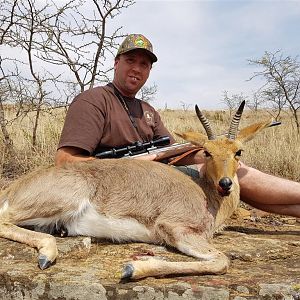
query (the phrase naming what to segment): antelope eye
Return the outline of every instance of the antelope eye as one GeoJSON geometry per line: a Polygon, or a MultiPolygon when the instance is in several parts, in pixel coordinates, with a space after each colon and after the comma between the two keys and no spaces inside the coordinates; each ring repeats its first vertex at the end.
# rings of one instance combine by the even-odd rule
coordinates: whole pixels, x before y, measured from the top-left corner
{"type": "Polygon", "coordinates": [[[235,156],[241,156],[242,154],[242,150],[238,150],[235,154],[235,156]]]}
{"type": "Polygon", "coordinates": [[[211,155],[208,151],[204,151],[204,156],[207,157],[211,157],[211,155]]]}

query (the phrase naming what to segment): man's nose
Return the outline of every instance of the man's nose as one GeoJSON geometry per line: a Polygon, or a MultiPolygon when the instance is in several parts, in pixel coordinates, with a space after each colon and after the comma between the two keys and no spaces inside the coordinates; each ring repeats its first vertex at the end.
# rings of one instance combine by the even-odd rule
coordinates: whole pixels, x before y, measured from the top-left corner
{"type": "Polygon", "coordinates": [[[141,66],[139,64],[135,64],[132,66],[132,70],[138,73],[139,72],[141,72],[141,66]]]}

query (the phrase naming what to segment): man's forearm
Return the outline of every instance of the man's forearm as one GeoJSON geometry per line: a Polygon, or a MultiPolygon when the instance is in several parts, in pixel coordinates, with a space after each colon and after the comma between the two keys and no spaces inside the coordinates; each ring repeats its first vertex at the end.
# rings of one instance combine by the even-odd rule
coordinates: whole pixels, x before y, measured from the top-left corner
{"type": "Polygon", "coordinates": [[[71,147],[63,147],[65,148],[58,149],[58,150],[55,157],[55,165],[57,166],[61,166],[66,163],[74,162],[85,161],[94,160],[95,158],[96,157],[89,156],[82,153],[76,149],[75,149],[71,147]]]}

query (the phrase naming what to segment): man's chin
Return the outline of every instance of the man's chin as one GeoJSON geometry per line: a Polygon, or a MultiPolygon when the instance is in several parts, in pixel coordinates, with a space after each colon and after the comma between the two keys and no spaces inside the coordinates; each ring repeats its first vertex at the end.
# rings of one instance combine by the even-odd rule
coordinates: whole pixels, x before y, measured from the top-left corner
{"type": "Polygon", "coordinates": [[[135,97],[135,96],[141,88],[143,86],[139,84],[129,84],[131,85],[127,85],[126,90],[128,95],[130,95],[127,97],[135,97]]]}

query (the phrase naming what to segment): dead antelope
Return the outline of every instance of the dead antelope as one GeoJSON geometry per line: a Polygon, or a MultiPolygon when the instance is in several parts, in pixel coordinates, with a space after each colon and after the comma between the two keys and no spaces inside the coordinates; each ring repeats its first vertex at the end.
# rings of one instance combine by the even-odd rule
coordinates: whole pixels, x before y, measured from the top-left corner
{"type": "Polygon", "coordinates": [[[33,172],[17,180],[0,194],[0,237],[23,243],[36,248],[39,253],[39,265],[42,270],[49,267],[57,257],[57,248],[55,239],[51,234],[55,227],[64,227],[70,236],[82,235],[109,239],[120,242],[131,241],[169,245],[188,255],[198,259],[191,262],[171,262],[153,258],[129,262],[125,265],[122,277],[128,279],[135,279],[151,276],[162,276],[172,274],[221,274],[226,272],[229,266],[229,259],[221,252],[215,249],[209,242],[213,234],[234,211],[239,204],[239,186],[236,173],[243,143],[249,140],[262,129],[270,125],[270,122],[261,122],[245,128],[238,133],[238,124],[244,106],[243,102],[231,123],[227,137],[216,138],[207,120],[196,106],[196,112],[208,135],[188,131],[180,136],[198,146],[204,146],[205,170],[203,176],[195,181],[172,167],[157,162],[125,159],[106,159],[80,163],[67,164],[62,167],[53,167],[33,172]],[[18,226],[34,226],[39,232],[29,230],[18,226]]]}

